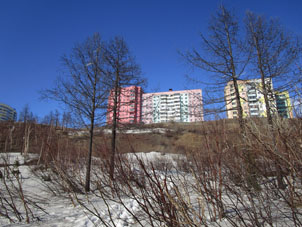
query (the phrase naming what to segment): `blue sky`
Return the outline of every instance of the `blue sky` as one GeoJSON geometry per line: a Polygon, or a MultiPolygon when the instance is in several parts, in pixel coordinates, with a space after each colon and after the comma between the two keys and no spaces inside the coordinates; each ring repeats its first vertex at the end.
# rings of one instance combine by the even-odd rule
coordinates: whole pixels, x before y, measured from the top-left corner
{"type": "MultiPolygon", "coordinates": [[[[289,30],[301,35],[302,5],[302,0],[232,0],[227,1],[201,0],[86,0],[0,0],[0,75],[1,79],[0,86],[0,102],[13,106],[19,113],[25,104],[29,105],[33,113],[41,117],[53,110],[63,108],[55,103],[42,101],[39,100],[39,90],[52,87],[60,68],[60,57],[70,52],[75,43],[80,42],[95,32],[99,32],[104,39],[108,39],[114,36],[119,35],[124,37],[137,61],[141,65],[144,76],[148,78],[148,84],[147,91],[165,91],[171,88],[178,90],[197,87],[191,84],[187,84],[184,75],[192,73],[189,67],[185,65],[176,51],[184,51],[198,45],[200,32],[207,34],[207,23],[221,2],[235,11],[239,18],[242,18],[247,10],[270,17],[278,17],[289,30]]],[[[198,76],[207,74],[203,72],[193,72],[198,76]]]]}

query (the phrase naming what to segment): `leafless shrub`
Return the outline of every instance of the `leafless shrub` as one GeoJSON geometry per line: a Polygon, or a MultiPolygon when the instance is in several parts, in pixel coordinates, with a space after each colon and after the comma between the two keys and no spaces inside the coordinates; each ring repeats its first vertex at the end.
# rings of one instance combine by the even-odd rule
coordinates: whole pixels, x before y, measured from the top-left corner
{"type": "Polygon", "coordinates": [[[62,157],[58,158],[53,157],[53,160],[45,164],[45,163],[38,166],[32,167],[32,173],[40,179],[43,184],[52,194],[60,196],[66,195],[66,193],[78,193],[82,194],[84,186],[84,174],[83,169],[85,165],[85,159],[76,156],[71,159],[67,157],[63,158],[62,157]]]}
{"type": "Polygon", "coordinates": [[[42,211],[46,213],[45,211],[38,203],[35,199],[25,193],[23,188],[22,179],[22,174],[19,169],[17,164],[11,166],[4,155],[1,158],[1,162],[3,163],[3,167],[1,169],[1,176],[0,183],[1,187],[0,194],[0,216],[1,216],[7,219],[12,223],[26,221],[26,224],[39,219],[38,215],[37,217],[34,211],[38,210],[42,211]]]}
{"type": "MultiPolygon", "coordinates": [[[[105,151],[100,151],[101,157],[94,159],[91,178],[91,192],[86,194],[81,191],[84,183],[82,170],[83,165],[81,151],[71,144],[61,141],[49,146],[49,150],[43,152],[49,157],[50,162],[40,162],[46,165],[37,171],[51,191],[56,194],[69,196],[72,202],[79,204],[90,214],[96,217],[102,226],[116,226],[123,224],[142,226],[272,226],[281,223],[285,226],[301,226],[302,185],[301,166],[301,125],[295,121],[276,119],[276,139],[279,153],[275,152],[274,144],[269,135],[269,130],[262,121],[247,121],[247,134],[243,137],[236,133],[236,127],[232,124],[232,131],[224,121],[200,126],[198,138],[200,139],[198,148],[194,149],[188,148],[181,159],[174,159],[173,164],[167,160],[161,159],[150,161],[146,161],[134,155],[135,159],[130,159],[124,154],[116,155],[114,179],[110,178],[108,157],[105,151]],[[284,189],[279,188],[277,182],[276,164],[280,167],[284,183],[288,186],[284,189]],[[249,151],[252,162],[247,163],[244,151],[249,151]],[[258,187],[253,187],[251,182],[256,181],[258,187]]],[[[100,146],[96,149],[106,149],[100,146]]],[[[133,142],[130,137],[129,143],[133,142]]]]}
{"type": "Polygon", "coordinates": [[[40,179],[42,184],[54,195],[59,196],[69,196],[68,193],[72,192],[83,193],[84,183],[84,174],[83,170],[85,165],[85,153],[84,145],[80,143],[75,139],[64,136],[64,138],[57,134],[53,127],[49,127],[48,130],[43,131],[40,136],[41,141],[42,141],[39,153],[39,158],[37,164],[31,168],[33,174],[40,179]]]}

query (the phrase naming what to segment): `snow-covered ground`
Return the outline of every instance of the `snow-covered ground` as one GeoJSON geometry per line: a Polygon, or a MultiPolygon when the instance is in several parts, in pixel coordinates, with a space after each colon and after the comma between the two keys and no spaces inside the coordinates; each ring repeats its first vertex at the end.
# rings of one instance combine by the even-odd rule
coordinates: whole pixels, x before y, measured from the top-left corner
{"type": "MultiPolygon", "coordinates": [[[[25,196],[36,202],[41,209],[33,206],[30,206],[31,211],[33,212],[35,217],[30,223],[26,223],[25,218],[25,213],[22,207],[22,203],[16,199],[16,205],[21,212],[24,212],[22,221],[14,220],[17,223],[12,223],[6,218],[0,216],[0,226],[46,226],[53,227],[58,226],[82,227],[105,226],[99,219],[87,211],[83,206],[78,204],[70,199],[67,194],[64,196],[54,196],[48,189],[43,182],[43,180],[38,178],[31,170],[32,167],[24,165],[25,159],[20,153],[9,153],[1,154],[0,152],[0,164],[8,163],[8,164],[12,165],[11,169],[18,169],[20,172],[20,177],[23,191],[25,196]],[[17,161],[21,166],[15,166],[17,161]]],[[[109,223],[110,227],[110,219],[107,206],[110,206],[110,211],[115,223],[116,227],[129,226],[136,226],[133,218],[124,207],[116,203],[110,203],[106,205],[103,200],[99,199],[92,195],[88,196],[88,197],[79,194],[78,199],[84,201],[85,205],[89,206],[93,205],[103,217],[104,221],[109,223]]],[[[136,155],[128,155],[133,161],[137,157],[143,158],[144,161],[158,160],[164,156],[157,152],[152,152],[150,153],[140,153],[136,155]]],[[[138,211],[138,205],[136,201],[129,199],[125,199],[125,203],[128,209],[134,212],[138,211]]],[[[38,157],[32,154],[25,158],[28,160],[38,157]]],[[[166,160],[172,160],[172,156],[165,155],[166,160]]],[[[3,188],[3,182],[0,178],[0,187],[3,188]]],[[[4,167],[0,167],[0,171],[4,172],[4,167]]],[[[15,185],[17,185],[16,180],[14,180],[15,185]]],[[[7,178],[6,181],[10,184],[7,178]]]]}
{"type": "MultiPolygon", "coordinates": [[[[38,209],[34,206],[28,205],[33,212],[35,217],[32,222],[26,224],[26,220],[22,220],[22,222],[18,222],[18,220],[13,220],[17,223],[12,223],[7,219],[0,216],[0,226],[68,226],[75,226],[73,227],[82,226],[94,226],[97,222],[96,218],[90,216],[78,205],[73,205],[69,198],[61,196],[55,196],[49,192],[41,180],[34,175],[31,170],[32,167],[23,165],[24,163],[24,157],[18,153],[11,153],[7,154],[0,154],[0,163],[4,163],[15,164],[17,160],[21,166],[17,167],[13,165],[12,169],[18,168],[21,173],[20,179],[24,195],[32,201],[36,202],[42,209],[38,209]]],[[[22,212],[24,211],[22,203],[16,199],[16,208],[22,212]]],[[[5,187],[2,179],[0,179],[0,188],[2,188],[2,192],[5,187]]],[[[10,186],[12,185],[7,176],[6,183],[10,186]]],[[[0,167],[0,171],[4,174],[4,167],[0,167]]],[[[27,159],[36,157],[31,155],[30,155],[27,159]]],[[[18,185],[15,179],[14,181],[14,185],[18,185]]],[[[25,217],[24,213],[22,216],[25,217]]]]}
{"type": "Polygon", "coordinates": [[[182,159],[186,158],[181,155],[177,154],[169,154],[152,151],[153,152],[141,153],[130,153],[126,154],[126,157],[132,162],[136,162],[137,160],[141,160],[145,163],[147,164],[151,162],[154,163],[158,162],[162,162],[172,164],[175,168],[177,165],[176,161],[180,159],[182,159]]]}
{"type": "MultiPolygon", "coordinates": [[[[117,130],[118,133],[131,134],[138,134],[155,133],[163,134],[172,129],[160,128],[159,128],[141,129],[137,128],[139,129],[129,129],[117,130]]],[[[77,130],[73,131],[69,131],[68,134],[70,136],[85,136],[89,135],[89,131],[87,130],[77,130]]],[[[106,134],[111,134],[112,132],[112,130],[110,129],[106,129],[102,130],[98,129],[94,131],[96,132],[94,133],[102,132],[106,134]]]]}
{"type": "Polygon", "coordinates": [[[29,161],[35,158],[37,158],[37,155],[29,153],[27,156],[24,156],[19,153],[0,153],[0,165],[3,164],[7,163],[12,165],[13,164],[20,163],[18,164],[23,165],[24,163],[29,161]]]}
{"type": "MultiPolygon", "coordinates": [[[[11,216],[16,223],[11,223],[7,218],[3,217],[4,210],[0,210],[0,226],[47,226],[51,227],[62,226],[71,226],[76,227],[89,226],[115,226],[119,227],[126,226],[150,226],[147,217],[144,221],[144,215],[139,204],[144,196],[140,196],[141,191],[137,188],[137,196],[126,196],[121,198],[103,199],[97,192],[86,195],[82,194],[77,194],[59,193],[55,195],[48,190],[47,185],[53,183],[44,181],[32,172],[33,166],[23,165],[25,161],[24,157],[19,154],[13,153],[8,154],[0,154],[1,164],[7,163],[12,164],[11,170],[19,169],[20,173],[17,177],[10,181],[8,176],[4,179],[0,179],[0,184],[1,192],[0,197],[10,199],[7,188],[4,183],[15,188],[11,189],[12,192],[21,185],[25,198],[28,198],[27,205],[33,216],[29,215],[31,223],[26,223],[25,216],[24,203],[17,198],[14,203],[18,211],[22,213],[23,220],[17,221],[12,214],[11,216]],[[15,165],[17,160],[21,166],[15,165]],[[133,214],[140,218],[136,220],[133,214]],[[20,184],[16,181],[20,179],[20,184]]],[[[173,171],[168,172],[166,171],[156,170],[151,174],[158,175],[159,179],[167,190],[172,190],[175,185],[168,179],[178,179],[180,185],[185,183],[188,187],[185,192],[178,191],[185,196],[182,198],[176,194],[177,200],[182,200],[193,206],[187,209],[204,208],[201,212],[209,226],[232,226],[230,221],[225,218],[218,219],[214,222],[212,222],[207,209],[211,209],[210,197],[208,202],[198,194],[194,193],[195,179],[189,171],[176,176],[173,171]]],[[[126,156],[131,164],[138,165],[138,160],[141,160],[147,164],[151,162],[154,164],[161,162],[170,163],[175,172],[179,173],[177,169],[177,161],[185,158],[183,156],[172,154],[162,154],[158,152],[151,152],[149,153],[126,154],[126,156]]],[[[272,226],[294,226],[290,220],[290,210],[286,209],[283,201],[277,198],[273,207],[267,207],[265,199],[262,204],[255,202],[255,204],[271,210],[272,218],[273,222],[272,226]],[[289,218],[280,217],[280,210],[283,209],[281,213],[289,216],[289,218]]],[[[242,212],[244,214],[246,207],[242,206],[241,201],[237,199],[231,200],[233,195],[221,198],[225,203],[231,205],[225,209],[229,218],[233,216],[236,223],[236,212],[242,212]],[[235,200],[237,204],[233,204],[235,200]]],[[[246,196],[240,194],[239,199],[244,199],[244,203],[249,205],[250,201],[246,196]]],[[[217,183],[212,182],[211,188],[215,188],[217,183]]],[[[263,222],[260,226],[269,226],[267,223],[263,222]]],[[[31,155],[25,159],[35,158],[35,156],[31,155]]],[[[250,219],[248,212],[244,218],[250,219]]],[[[1,172],[4,173],[4,167],[0,167],[1,172]]],[[[162,223],[156,226],[167,226],[162,223]]],[[[262,213],[268,212],[267,210],[262,213]]]]}
{"type": "MultiPolygon", "coordinates": [[[[122,133],[127,134],[139,134],[154,133],[158,133],[162,134],[167,132],[170,129],[162,128],[152,128],[148,129],[135,129],[121,130],[122,133]]],[[[112,132],[112,130],[110,129],[106,129],[102,131],[106,134],[111,134],[112,132]]]]}

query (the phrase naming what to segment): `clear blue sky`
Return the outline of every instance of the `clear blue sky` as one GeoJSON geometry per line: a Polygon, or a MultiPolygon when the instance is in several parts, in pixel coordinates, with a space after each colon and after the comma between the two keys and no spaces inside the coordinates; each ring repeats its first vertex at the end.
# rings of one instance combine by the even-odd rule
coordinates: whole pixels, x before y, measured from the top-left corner
{"type": "Polygon", "coordinates": [[[28,103],[33,113],[41,117],[53,110],[62,108],[54,103],[49,103],[39,100],[38,90],[52,87],[54,79],[57,77],[60,66],[60,58],[64,53],[68,54],[76,42],[81,42],[95,32],[99,32],[106,40],[118,34],[124,37],[137,61],[141,65],[144,76],[148,78],[149,83],[147,91],[165,91],[171,88],[178,90],[192,87],[185,82],[184,75],[190,72],[189,68],[182,62],[176,50],[183,51],[198,45],[200,32],[206,34],[207,22],[218,6],[222,2],[237,13],[239,18],[243,17],[246,10],[272,17],[279,17],[282,23],[289,29],[301,35],[302,7],[302,0],[228,0],[223,1],[209,0],[59,0],[0,0],[0,102],[13,106],[18,112],[28,103]]]}

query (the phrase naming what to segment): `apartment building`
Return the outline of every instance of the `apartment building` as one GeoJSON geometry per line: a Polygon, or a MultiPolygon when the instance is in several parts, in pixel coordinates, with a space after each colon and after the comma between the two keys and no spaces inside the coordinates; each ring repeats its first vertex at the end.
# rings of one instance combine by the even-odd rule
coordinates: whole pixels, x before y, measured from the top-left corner
{"type": "Polygon", "coordinates": [[[17,114],[15,109],[5,104],[1,103],[0,104],[0,121],[16,121],[17,114]]]}
{"type": "MultiPolygon", "coordinates": [[[[190,122],[203,121],[202,94],[201,89],[174,91],[171,88],[168,92],[148,93],[143,94],[142,88],[137,86],[129,86],[131,87],[120,88],[118,96],[117,115],[117,121],[120,123],[124,123],[128,124],[144,122],[145,124],[176,121],[177,122],[190,122]]],[[[107,124],[111,124],[113,118],[114,90],[111,90],[108,100],[107,120],[107,124]]]]}
{"type": "MultiPolygon", "coordinates": [[[[135,86],[129,86],[131,87],[120,88],[118,92],[117,111],[117,121],[120,123],[132,124],[133,123],[140,123],[142,120],[142,114],[141,116],[142,108],[141,104],[142,102],[142,96],[143,92],[141,87],[135,86]]],[[[115,96],[114,90],[111,90],[108,100],[108,106],[106,120],[107,118],[107,124],[112,124],[113,114],[114,98],[114,94],[115,96]]]]}
{"type": "Polygon", "coordinates": [[[168,92],[164,92],[150,93],[143,94],[142,103],[142,122],[146,124],[154,123],[169,122],[173,121],[176,122],[190,122],[203,121],[202,95],[201,89],[174,91],[171,88],[168,92]]]}
{"type": "MultiPolygon", "coordinates": [[[[267,115],[265,102],[263,92],[261,79],[254,79],[250,80],[238,80],[238,87],[240,95],[240,102],[243,109],[243,117],[266,117],[267,115]]],[[[281,117],[284,116],[293,117],[288,108],[286,108],[290,106],[290,101],[288,91],[287,95],[284,93],[276,94],[273,89],[273,83],[268,77],[265,81],[267,87],[270,92],[268,94],[270,106],[272,113],[282,113],[281,117]],[[283,110],[279,109],[283,107],[283,110]]],[[[232,80],[225,86],[224,92],[227,112],[227,118],[238,118],[237,103],[235,95],[235,91],[232,80]]]]}
{"type": "Polygon", "coordinates": [[[278,113],[281,117],[286,118],[293,118],[293,112],[292,105],[290,99],[289,93],[288,91],[284,91],[282,92],[277,92],[275,93],[276,105],[278,113]]]}

